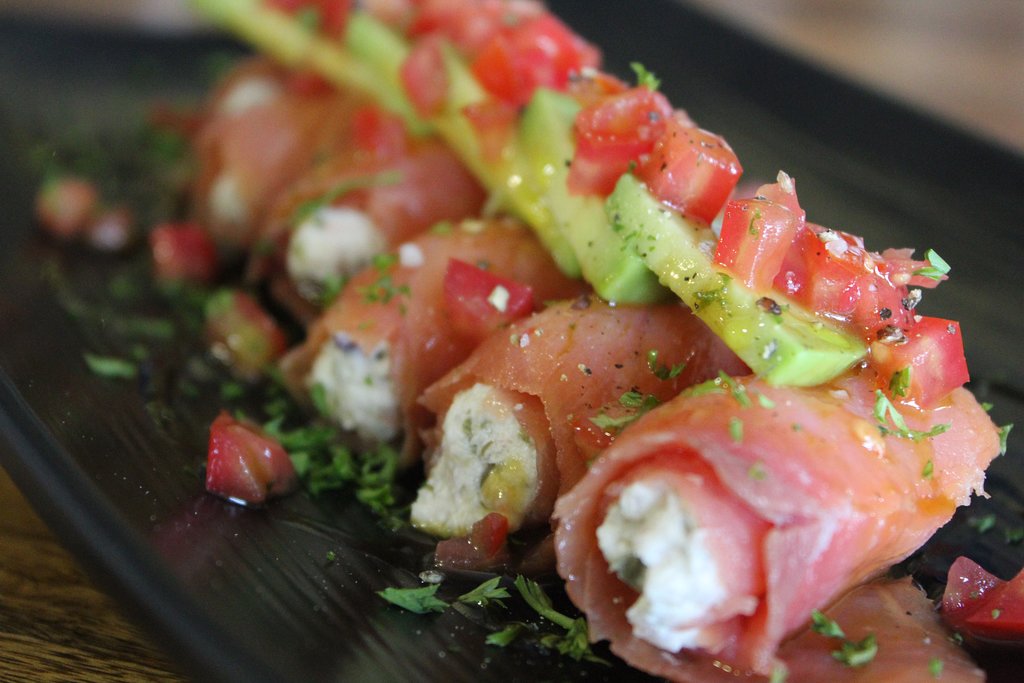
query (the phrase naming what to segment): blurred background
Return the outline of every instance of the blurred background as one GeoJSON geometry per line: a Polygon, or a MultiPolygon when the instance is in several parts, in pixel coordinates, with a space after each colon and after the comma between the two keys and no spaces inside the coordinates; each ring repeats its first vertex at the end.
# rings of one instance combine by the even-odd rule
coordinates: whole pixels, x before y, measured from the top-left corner
{"type": "MultiPolygon", "coordinates": [[[[973,131],[993,141],[1024,152],[1024,0],[676,0],[703,9],[795,53],[897,99],[973,131]]],[[[73,22],[132,27],[138,30],[173,32],[207,30],[189,13],[187,0],[0,0],[0,15],[32,15],[73,22]]]]}

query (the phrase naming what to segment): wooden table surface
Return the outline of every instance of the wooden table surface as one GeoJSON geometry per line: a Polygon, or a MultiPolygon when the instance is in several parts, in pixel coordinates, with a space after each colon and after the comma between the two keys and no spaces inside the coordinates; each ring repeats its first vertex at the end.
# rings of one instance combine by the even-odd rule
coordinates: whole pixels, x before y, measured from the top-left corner
{"type": "MultiPolygon", "coordinates": [[[[1016,0],[946,0],[902,0],[896,4],[875,0],[760,0],[687,0],[713,9],[789,48],[883,91],[956,122],[1009,147],[1024,151],[1024,4],[1016,0]]],[[[0,681],[183,681],[164,652],[122,616],[115,601],[97,590],[68,553],[55,540],[4,472],[0,474],[0,681]]]]}

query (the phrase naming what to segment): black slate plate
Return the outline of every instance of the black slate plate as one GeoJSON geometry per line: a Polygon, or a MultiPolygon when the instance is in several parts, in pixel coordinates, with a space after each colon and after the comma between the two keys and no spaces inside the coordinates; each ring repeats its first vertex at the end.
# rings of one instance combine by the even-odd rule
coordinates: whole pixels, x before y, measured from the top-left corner
{"type": "MultiPolygon", "coordinates": [[[[0,21],[0,207],[0,429],[10,448],[0,450],[4,466],[58,535],[198,679],[228,681],[645,679],[625,666],[584,665],[517,647],[501,651],[482,644],[488,629],[479,613],[466,609],[424,618],[386,607],[372,592],[389,585],[414,585],[428,547],[418,538],[385,533],[364,509],[345,495],[321,501],[298,494],[261,510],[241,509],[204,495],[198,469],[205,455],[206,428],[221,403],[215,391],[184,392],[193,342],[182,336],[132,334],[155,349],[138,382],[105,380],[86,369],[82,352],[128,353],[122,321],[165,312],[166,305],[152,292],[114,301],[110,288],[145,267],[144,258],[115,259],[55,246],[35,234],[30,220],[36,163],[73,133],[100,141],[114,159],[132,159],[132,127],[152,98],[184,102],[201,94],[209,55],[239,52],[238,47],[212,38],[164,38],[0,21]]],[[[585,35],[604,47],[609,68],[625,75],[634,59],[661,75],[668,96],[704,125],[728,137],[751,177],[772,178],[780,167],[799,179],[801,201],[815,221],[866,235],[869,246],[908,245],[934,248],[954,265],[953,279],[925,298],[925,311],[962,321],[977,395],[993,403],[996,422],[1024,424],[1024,354],[1020,348],[1024,241],[1019,234],[1023,159],[834,78],[668,0],[599,2],[561,0],[551,6],[585,35]]],[[[1024,450],[1012,438],[1010,452],[992,467],[988,488],[993,497],[962,511],[910,565],[924,584],[935,588],[955,555],[966,553],[1007,577],[1024,565],[1024,547],[1005,543],[1004,532],[1024,525],[1024,450]],[[969,521],[995,513],[996,527],[981,535],[969,521]]],[[[149,184],[129,161],[109,166],[113,184],[127,194],[144,194],[149,184]]],[[[476,577],[459,577],[445,587],[452,596],[475,584],[476,577]]]]}

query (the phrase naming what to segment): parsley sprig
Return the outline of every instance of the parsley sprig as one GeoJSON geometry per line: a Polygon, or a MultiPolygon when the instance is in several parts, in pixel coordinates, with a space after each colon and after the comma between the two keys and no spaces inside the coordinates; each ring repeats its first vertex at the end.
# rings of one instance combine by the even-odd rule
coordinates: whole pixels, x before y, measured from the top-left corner
{"type": "Polygon", "coordinates": [[[925,277],[937,281],[942,281],[950,271],[950,265],[943,259],[932,249],[928,249],[925,253],[925,258],[929,265],[921,268],[914,271],[912,275],[925,277]]]}

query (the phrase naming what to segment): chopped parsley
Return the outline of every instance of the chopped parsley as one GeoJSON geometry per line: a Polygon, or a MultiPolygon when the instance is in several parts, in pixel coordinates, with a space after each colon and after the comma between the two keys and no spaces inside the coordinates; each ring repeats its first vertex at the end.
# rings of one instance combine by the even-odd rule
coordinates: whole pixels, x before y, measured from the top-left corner
{"type": "Polygon", "coordinates": [[[594,655],[590,647],[586,620],[582,617],[574,619],[555,610],[550,599],[538,583],[519,575],[515,580],[514,585],[530,607],[542,617],[564,629],[565,634],[545,634],[540,637],[540,643],[545,647],[553,649],[578,661],[584,660],[608,665],[608,662],[594,655]]]}
{"type": "Polygon", "coordinates": [[[873,660],[877,653],[877,644],[876,637],[872,632],[859,641],[850,641],[843,630],[836,621],[832,620],[819,610],[814,610],[811,615],[812,621],[812,630],[822,636],[840,641],[840,647],[831,653],[836,660],[849,667],[858,667],[863,666],[873,660]]]}
{"type": "Polygon", "coordinates": [[[738,417],[734,416],[730,418],[729,427],[730,436],[735,443],[742,443],[743,439],[743,421],[738,417]]]}
{"type": "Polygon", "coordinates": [[[719,371],[717,382],[719,382],[723,387],[731,392],[734,399],[744,408],[750,407],[752,404],[747,392],[746,387],[735,379],[731,377],[723,371],[719,371]]]}
{"type": "Polygon", "coordinates": [[[439,584],[414,588],[399,588],[389,587],[377,592],[380,597],[390,603],[417,614],[425,614],[433,612],[443,612],[449,605],[435,596],[439,588],[439,584]]]}
{"type": "Polygon", "coordinates": [[[636,75],[637,79],[637,85],[641,87],[645,87],[651,91],[657,91],[661,84],[661,80],[639,62],[634,61],[630,63],[630,67],[636,75]]]}
{"type": "Polygon", "coordinates": [[[624,415],[615,417],[602,413],[589,419],[591,422],[603,430],[618,432],[641,417],[645,413],[658,406],[660,402],[653,394],[644,395],[634,389],[622,394],[618,400],[619,404],[632,411],[624,415]]]}
{"type": "Polygon", "coordinates": [[[486,644],[501,647],[505,647],[512,643],[523,631],[527,627],[521,623],[515,622],[502,629],[488,635],[485,640],[486,644]]]}
{"type": "Polygon", "coordinates": [[[911,368],[909,366],[901,369],[892,375],[889,385],[890,392],[895,396],[906,397],[909,389],[911,368]]]}
{"type": "Polygon", "coordinates": [[[493,602],[503,607],[505,606],[503,600],[510,597],[507,589],[499,585],[501,577],[495,576],[474,589],[458,597],[458,601],[467,604],[475,604],[485,607],[493,602]]]}
{"type": "Polygon", "coordinates": [[[652,349],[647,352],[647,364],[649,369],[658,379],[665,380],[673,379],[679,375],[686,366],[686,362],[681,362],[670,367],[663,364],[658,363],[658,357],[659,353],[656,349],[652,349]]]}
{"type": "Polygon", "coordinates": [[[103,356],[85,352],[83,357],[89,369],[95,374],[104,377],[114,379],[130,379],[136,377],[138,370],[137,366],[133,363],[122,358],[111,356],[103,356]]]}
{"type": "Polygon", "coordinates": [[[933,475],[934,471],[934,466],[933,462],[930,458],[924,466],[922,470],[922,478],[927,479],[931,479],[933,475]]]}
{"type": "Polygon", "coordinates": [[[991,530],[996,524],[997,519],[995,513],[988,513],[990,514],[969,517],[967,521],[968,525],[976,529],[979,534],[983,534],[991,530]]]}
{"type": "Polygon", "coordinates": [[[933,678],[937,679],[941,678],[944,667],[944,661],[936,657],[931,659],[929,662],[929,672],[933,678]]]}
{"type": "Polygon", "coordinates": [[[883,436],[890,435],[917,441],[936,436],[945,432],[950,428],[951,423],[942,423],[934,425],[930,430],[925,431],[913,430],[909,428],[903,417],[881,390],[876,390],[876,400],[874,408],[874,416],[878,424],[879,429],[883,436]]]}
{"type": "Polygon", "coordinates": [[[943,259],[932,249],[928,249],[925,253],[925,258],[929,265],[914,271],[912,275],[925,277],[933,280],[940,281],[950,272],[950,265],[943,259]]]}
{"type": "Polygon", "coordinates": [[[998,429],[1000,446],[1000,455],[1006,455],[1007,447],[1008,436],[1014,424],[1010,423],[1002,426],[998,429]]]}

